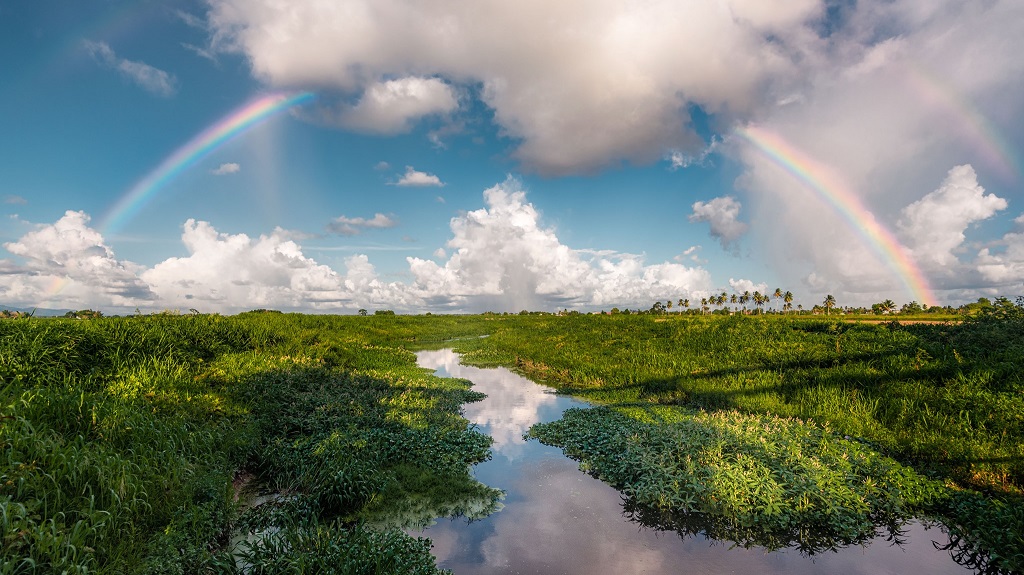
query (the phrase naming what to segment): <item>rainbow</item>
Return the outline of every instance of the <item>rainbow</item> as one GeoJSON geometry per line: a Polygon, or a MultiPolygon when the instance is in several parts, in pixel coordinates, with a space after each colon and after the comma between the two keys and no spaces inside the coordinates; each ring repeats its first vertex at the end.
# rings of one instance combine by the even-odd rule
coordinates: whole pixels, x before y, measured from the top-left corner
{"type": "Polygon", "coordinates": [[[103,219],[99,229],[105,235],[118,229],[138,212],[140,208],[171,180],[225,143],[253,126],[277,113],[310,101],[315,97],[311,92],[296,93],[274,93],[261,96],[241,106],[201,132],[171,154],[139,181],[115,203],[103,219]]]}
{"type": "Polygon", "coordinates": [[[848,185],[827,166],[815,160],[788,142],[779,135],[757,126],[750,125],[736,129],[736,135],[751,144],[767,158],[815,192],[845,218],[852,228],[859,232],[868,244],[897,274],[915,299],[924,304],[933,305],[937,301],[926,278],[904,248],[890,231],[880,224],[848,185]]]}
{"type": "Polygon", "coordinates": [[[903,75],[907,83],[918,93],[920,101],[939,110],[958,127],[962,137],[971,143],[972,147],[981,157],[987,165],[995,169],[1003,180],[1010,183],[1015,183],[1021,179],[1021,166],[1010,145],[991,121],[957,90],[928,71],[923,66],[910,62],[906,67],[908,73],[903,75]]]}

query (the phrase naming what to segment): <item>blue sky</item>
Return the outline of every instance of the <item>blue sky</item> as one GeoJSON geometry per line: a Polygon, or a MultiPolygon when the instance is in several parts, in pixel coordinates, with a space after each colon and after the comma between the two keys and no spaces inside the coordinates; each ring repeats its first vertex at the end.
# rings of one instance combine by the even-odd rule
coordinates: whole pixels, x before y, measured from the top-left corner
{"type": "Polygon", "coordinates": [[[808,307],[832,292],[842,305],[930,298],[937,304],[1024,293],[1024,225],[1020,152],[1024,136],[1024,7],[1012,1],[963,6],[958,2],[791,2],[782,7],[747,1],[675,3],[495,3],[473,10],[459,2],[341,1],[284,6],[262,0],[214,0],[176,3],[42,0],[0,6],[0,307],[100,308],[111,312],[192,308],[229,313],[259,307],[340,313],[386,308],[407,312],[648,307],[653,301],[782,287],[808,307]],[[103,219],[126,192],[192,137],[256,97],[312,91],[316,101],[269,117],[218,147],[158,190],[123,226],[104,230],[103,219]],[[780,139],[810,162],[803,165],[735,137],[735,130],[751,126],[780,139]],[[864,212],[846,211],[801,174],[827,174],[856,197],[864,212]],[[894,237],[889,254],[857,225],[872,218],[894,237]]]}

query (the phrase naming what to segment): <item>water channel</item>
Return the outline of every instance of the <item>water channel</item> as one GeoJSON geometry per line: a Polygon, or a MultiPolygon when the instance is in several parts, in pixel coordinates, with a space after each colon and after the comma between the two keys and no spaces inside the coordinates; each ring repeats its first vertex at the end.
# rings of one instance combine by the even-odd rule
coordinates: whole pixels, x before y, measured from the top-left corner
{"type": "Polygon", "coordinates": [[[464,378],[473,382],[473,389],[487,394],[486,400],[465,405],[465,416],[493,439],[492,459],[473,467],[477,480],[506,491],[503,510],[478,521],[442,518],[419,534],[430,538],[440,567],[451,569],[455,575],[510,573],[553,574],[647,574],[676,573],[699,574],[902,574],[906,573],[959,574],[972,572],[954,562],[949,553],[935,547],[949,542],[943,531],[913,522],[907,525],[899,546],[881,537],[864,546],[855,546],[807,557],[794,550],[745,549],[698,536],[681,538],[678,534],[646,527],[625,517],[620,492],[579,470],[576,462],[564,456],[560,449],[522,438],[532,424],[557,420],[565,409],[588,405],[572,398],[561,396],[506,369],[483,369],[460,365],[458,355],[450,350],[422,351],[417,354],[419,366],[435,370],[438,376],[464,378]]]}

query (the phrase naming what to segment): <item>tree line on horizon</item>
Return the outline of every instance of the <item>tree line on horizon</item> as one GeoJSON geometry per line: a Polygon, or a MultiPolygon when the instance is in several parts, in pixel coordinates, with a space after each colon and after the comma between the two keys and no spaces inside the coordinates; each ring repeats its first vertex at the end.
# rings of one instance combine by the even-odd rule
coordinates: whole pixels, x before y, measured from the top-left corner
{"type": "Polygon", "coordinates": [[[720,313],[752,315],[767,313],[775,313],[824,314],[829,315],[834,311],[841,314],[878,315],[894,315],[941,314],[952,315],[973,314],[988,309],[1011,303],[1007,297],[997,297],[995,302],[982,296],[977,301],[958,306],[946,305],[929,306],[912,300],[899,307],[891,298],[874,304],[869,307],[838,306],[836,298],[831,294],[826,295],[822,301],[806,310],[802,304],[793,305],[794,297],[793,292],[776,287],[775,292],[762,294],[758,291],[728,294],[724,291],[718,294],[700,298],[697,308],[698,300],[692,301],[687,298],[680,298],[674,302],[670,299],[655,302],[649,310],[620,310],[612,307],[611,313],[676,313],[705,315],[709,313],[720,313]],[[783,303],[774,309],[770,306],[773,300],[783,303]],[[754,305],[753,310],[747,305],[751,303],[754,305]],[[672,312],[674,306],[677,311],[672,312]]]}

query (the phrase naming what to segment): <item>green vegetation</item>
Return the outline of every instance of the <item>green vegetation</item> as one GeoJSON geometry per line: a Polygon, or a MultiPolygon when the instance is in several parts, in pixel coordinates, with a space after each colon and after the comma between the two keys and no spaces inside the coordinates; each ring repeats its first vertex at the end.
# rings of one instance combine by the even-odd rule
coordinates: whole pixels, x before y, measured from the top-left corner
{"type": "Polygon", "coordinates": [[[562,447],[590,470],[660,512],[722,519],[710,523],[712,536],[773,547],[791,542],[811,550],[856,540],[867,533],[865,519],[886,524],[888,515],[920,514],[942,518],[957,540],[964,562],[1020,570],[1024,564],[1024,383],[1019,366],[1024,365],[1024,306],[1003,300],[979,315],[957,324],[860,324],[825,317],[624,315],[551,317],[521,316],[504,318],[488,339],[458,343],[467,364],[512,366],[533,379],[609,407],[570,415],[564,421],[536,428],[533,435],[562,447]],[[801,509],[800,487],[781,478],[789,474],[817,483],[828,497],[801,509]],[[857,454],[875,453],[863,463],[839,474],[836,459],[857,454]],[[622,448],[633,436],[662,440],[660,449],[622,448]],[[774,514],[755,503],[772,492],[787,503],[774,514]],[[792,459],[786,450],[798,443],[806,456],[828,448],[829,458],[792,459]],[[812,530],[789,532],[796,525],[829,535],[823,545],[809,538],[812,530]],[[857,512],[854,516],[830,515],[838,501],[857,512]],[[761,531],[725,531],[721,527],[748,529],[753,521],[761,531]],[[713,438],[707,447],[693,438],[703,434],[713,438]],[[766,422],[775,422],[754,436],[741,431],[762,428],[766,422]],[[804,429],[816,429],[811,439],[798,439],[804,429]],[[837,472],[817,476],[816,467],[837,472]],[[619,461],[606,455],[621,451],[619,461]],[[710,415],[732,421],[727,426],[710,415]]]}
{"type": "Polygon", "coordinates": [[[912,515],[942,521],[951,535],[953,556],[964,565],[994,572],[1022,570],[1024,550],[1024,302],[986,301],[956,323],[851,323],[835,312],[815,317],[791,313],[704,314],[729,300],[722,295],[687,313],[617,313],[612,315],[540,314],[405,317],[384,311],[349,317],[308,316],[259,310],[233,317],[164,314],[113,319],[79,311],[69,318],[16,317],[0,323],[0,521],[4,522],[0,573],[148,573],[286,573],[435,573],[429,545],[398,530],[450,515],[481,517],[500,507],[500,493],[472,480],[467,467],[488,457],[489,439],[473,430],[460,415],[461,404],[481,398],[463,381],[437,378],[414,366],[413,347],[452,344],[474,365],[508,365],[534,379],[602,405],[596,409],[568,411],[562,421],[533,427],[532,436],[561,447],[586,469],[624,491],[627,512],[648,525],[769,548],[794,545],[809,553],[860,542],[885,529],[895,536],[912,515]]]}
{"type": "Polygon", "coordinates": [[[472,481],[467,466],[488,457],[489,438],[470,429],[459,413],[461,403],[479,398],[463,381],[438,379],[415,367],[413,355],[397,344],[480,333],[479,325],[440,318],[430,323],[397,317],[338,318],[252,313],[233,317],[160,315],[113,319],[19,319],[0,323],[0,439],[4,460],[0,466],[1,573],[178,573],[235,572],[237,554],[258,573],[295,573],[307,568],[340,573],[434,573],[428,545],[389,527],[391,503],[407,522],[424,521],[422,514],[485,514],[496,507],[500,493],[472,481]],[[252,489],[275,493],[262,506],[236,502],[233,481],[253,474],[252,489]],[[233,532],[250,536],[231,546],[233,532]]]}
{"type": "Polygon", "coordinates": [[[876,525],[888,526],[893,534],[911,511],[928,507],[942,491],[942,485],[926,479],[864,445],[799,420],[767,416],[747,415],[732,411],[704,412],[671,407],[646,405],[613,409],[605,407],[567,412],[561,421],[533,426],[530,434],[544,442],[560,446],[572,457],[583,460],[582,467],[623,490],[636,506],[700,517],[700,530],[712,537],[775,549],[795,545],[807,554],[866,541],[876,535],[876,525]]]}

